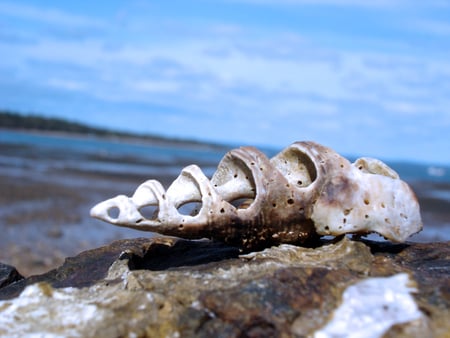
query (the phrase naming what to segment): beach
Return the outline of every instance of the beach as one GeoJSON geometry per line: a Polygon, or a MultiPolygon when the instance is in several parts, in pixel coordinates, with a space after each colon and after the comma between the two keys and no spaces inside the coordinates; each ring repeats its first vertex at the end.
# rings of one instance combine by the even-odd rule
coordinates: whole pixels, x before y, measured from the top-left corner
{"type": "MultiPolygon", "coordinates": [[[[118,239],[153,236],[152,233],[118,227],[93,219],[89,215],[90,208],[97,203],[120,194],[131,195],[138,185],[149,179],[157,179],[167,188],[185,165],[196,163],[210,176],[227,149],[197,145],[180,149],[180,145],[125,144],[120,140],[88,139],[81,136],[77,138],[60,135],[33,135],[26,133],[6,136],[5,131],[0,131],[0,192],[0,262],[15,266],[25,276],[42,273],[60,265],[66,257],[74,256],[82,251],[104,245],[118,239]]],[[[450,181],[422,179],[409,182],[419,198],[424,226],[424,231],[412,237],[411,241],[428,242],[450,240],[450,181]]]]}

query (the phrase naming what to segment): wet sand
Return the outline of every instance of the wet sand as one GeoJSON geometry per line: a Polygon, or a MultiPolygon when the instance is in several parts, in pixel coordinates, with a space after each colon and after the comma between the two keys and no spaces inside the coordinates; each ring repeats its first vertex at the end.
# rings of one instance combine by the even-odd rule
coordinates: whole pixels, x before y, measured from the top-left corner
{"type": "MultiPolygon", "coordinates": [[[[107,244],[116,239],[129,238],[150,235],[139,231],[112,226],[106,223],[93,219],[89,215],[90,208],[96,203],[119,194],[132,194],[137,185],[147,179],[138,175],[125,177],[110,175],[91,174],[71,172],[52,172],[43,177],[33,178],[32,174],[13,177],[0,174],[0,262],[15,266],[25,276],[42,273],[61,264],[65,257],[72,256],[84,250],[107,244]]],[[[167,176],[157,178],[168,184],[175,177],[167,176]]]]}
{"type": "MultiPolygon", "coordinates": [[[[185,163],[171,163],[169,174],[155,176],[129,173],[112,173],[56,168],[43,172],[38,172],[32,167],[15,168],[10,170],[3,168],[0,172],[0,262],[15,266],[24,276],[43,273],[60,265],[66,257],[75,255],[81,251],[97,247],[118,239],[148,236],[153,234],[115,226],[93,219],[89,215],[89,210],[96,203],[119,194],[131,195],[139,184],[150,178],[159,179],[166,188],[174,180],[185,163]]],[[[421,233],[411,238],[414,241],[430,242],[450,239],[450,198],[450,183],[418,182],[411,184],[420,201],[425,230],[421,233]]],[[[33,155],[39,158],[39,153],[33,155]]]]}

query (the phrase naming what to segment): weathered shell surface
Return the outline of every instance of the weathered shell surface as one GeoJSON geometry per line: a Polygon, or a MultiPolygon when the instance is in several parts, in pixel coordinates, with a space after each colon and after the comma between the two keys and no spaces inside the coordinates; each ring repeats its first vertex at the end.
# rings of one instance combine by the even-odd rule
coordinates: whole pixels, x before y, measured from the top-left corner
{"type": "Polygon", "coordinates": [[[187,238],[213,238],[249,250],[260,248],[281,243],[303,243],[319,236],[329,235],[378,233],[388,239],[401,242],[422,229],[419,205],[411,188],[398,177],[397,173],[379,160],[362,157],[352,164],[331,149],[313,142],[296,142],[271,159],[253,147],[244,147],[230,151],[223,157],[210,181],[197,165],[186,166],[167,190],[157,180],[148,180],[139,186],[132,197],[121,195],[98,204],[91,209],[92,216],[116,225],[187,238]],[[153,216],[143,216],[143,209],[152,206],[155,210],[153,216]],[[196,204],[197,208],[187,215],[182,206],[196,204]],[[112,217],[114,208],[119,213],[112,217]]]}

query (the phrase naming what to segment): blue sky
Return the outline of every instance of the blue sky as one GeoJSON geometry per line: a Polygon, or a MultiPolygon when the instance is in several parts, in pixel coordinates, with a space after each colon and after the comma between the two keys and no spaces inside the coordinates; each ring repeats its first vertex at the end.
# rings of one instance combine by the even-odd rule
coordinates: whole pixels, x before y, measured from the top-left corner
{"type": "Polygon", "coordinates": [[[297,140],[316,140],[342,153],[376,157],[386,160],[408,160],[450,164],[450,1],[430,0],[425,1],[389,0],[372,1],[358,0],[275,0],[117,1],[0,1],[0,108],[71,119],[107,128],[223,142],[241,145],[263,145],[281,148],[297,140]]]}

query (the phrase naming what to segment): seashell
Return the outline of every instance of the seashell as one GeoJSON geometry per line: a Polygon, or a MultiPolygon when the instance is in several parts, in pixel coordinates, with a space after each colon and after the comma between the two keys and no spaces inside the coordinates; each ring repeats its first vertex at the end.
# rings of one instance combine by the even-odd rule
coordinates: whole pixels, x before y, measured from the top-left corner
{"type": "Polygon", "coordinates": [[[284,243],[303,244],[324,235],[363,234],[375,232],[392,241],[401,242],[422,229],[422,225],[418,201],[413,191],[394,171],[381,161],[369,158],[361,158],[352,164],[346,159],[331,149],[313,142],[296,142],[285,149],[271,159],[255,148],[247,146],[232,150],[223,157],[211,179],[207,178],[198,166],[192,165],[185,167],[167,190],[157,180],[148,180],[139,186],[132,197],[121,195],[98,204],[91,209],[91,216],[121,226],[191,239],[207,237],[238,246],[247,251],[284,243]],[[190,214],[183,209],[188,205],[195,206],[190,214]],[[151,215],[144,211],[149,208],[155,209],[151,215]]]}

